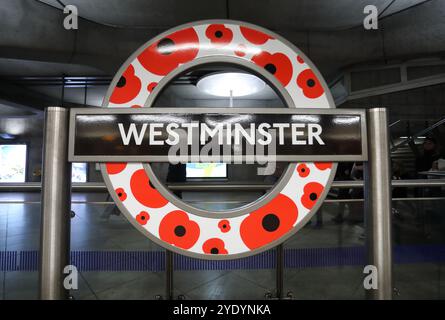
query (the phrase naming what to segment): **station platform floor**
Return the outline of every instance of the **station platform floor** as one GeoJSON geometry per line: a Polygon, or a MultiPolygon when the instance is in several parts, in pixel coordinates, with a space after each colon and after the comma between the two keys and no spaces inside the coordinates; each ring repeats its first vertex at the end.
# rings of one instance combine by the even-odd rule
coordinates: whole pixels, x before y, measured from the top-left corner
{"type": "MultiPolygon", "coordinates": [[[[71,235],[71,254],[83,263],[79,270],[79,289],[70,291],[74,299],[152,299],[165,293],[164,255],[165,250],[152,242],[132,227],[122,215],[108,215],[103,212],[111,211],[109,205],[87,203],[71,205],[76,217],[72,218],[71,235]],[[123,264],[122,259],[132,260],[123,264]]],[[[321,216],[323,222],[314,217],[311,222],[284,244],[285,253],[284,292],[291,291],[294,299],[364,299],[363,279],[364,251],[364,236],[363,221],[336,223],[333,219],[339,209],[338,202],[323,205],[321,216]]],[[[412,203],[396,204],[401,213],[394,220],[395,253],[394,278],[396,290],[395,299],[445,299],[445,226],[442,218],[422,225],[412,203]]],[[[38,299],[38,256],[40,231],[40,206],[38,193],[0,193],[0,299],[38,299]]],[[[174,274],[174,284],[175,296],[183,295],[185,299],[264,299],[267,292],[274,292],[275,281],[274,260],[274,250],[270,250],[259,257],[245,260],[240,264],[229,262],[222,264],[205,263],[200,260],[175,255],[176,268],[174,274]]],[[[72,201],[106,201],[106,193],[75,193],[72,201]]]]}

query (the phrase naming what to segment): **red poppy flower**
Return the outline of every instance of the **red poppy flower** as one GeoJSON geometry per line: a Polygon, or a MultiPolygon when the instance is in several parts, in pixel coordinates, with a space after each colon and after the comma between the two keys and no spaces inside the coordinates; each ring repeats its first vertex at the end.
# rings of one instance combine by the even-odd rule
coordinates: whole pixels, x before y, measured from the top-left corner
{"type": "Polygon", "coordinates": [[[176,210],[169,213],[162,219],[159,228],[159,235],[161,239],[171,244],[184,249],[189,249],[195,244],[199,237],[200,232],[199,225],[195,222],[189,219],[189,216],[185,212],[180,210],[176,210]]]}
{"type": "Polygon", "coordinates": [[[149,92],[153,92],[151,91],[157,86],[157,82],[150,82],[152,83],[148,84],[147,89],[149,92]]]}
{"type": "Polygon", "coordinates": [[[228,252],[225,248],[225,246],[224,241],[218,238],[212,238],[205,241],[202,247],[204,253],[209,254],[228,254],[228,252]]]}
{"type": "Polygon", "coordinates": [[[301,64],[305,63],[304,62],[304,59],[300,56],[297,56],[297,61],[301,64]]]}
{"type": "Polygon", "coordinates": [[[116,174],[121,172],[126,168],[127,164],[128,163],[106,163],[106,169],[108,174],[116,174]]]}
{"type": "Polygon", "coordinates": [[[138,201],[142,204],[148,207],[155,208],[159,208],[165,206],[168,202],[153,186],[150,182],[148,177],[144,169],[141,169],[134,172],[130,180],[130,186],[133,194],[138,201]]]}
{"type": "Polygon", "coordinates": [[[125,201],[127,197],[127,195],[124,190],[123,188],[119,188],[115,190],[116,193],[121,201],[125,201]]]}
{"type": "Polygon", "coordinates": [[[328,162],[316,162],[314,163],[316,167],[320,170],[324,170],[328,169],[332,167],[332,163],[328,162]]]}
{"type": "Polygon", "coordinates": [[[221,220],[218,224],[218,226],[221,231],[221,232],[225,233],[230,231],[231,227],[230,226],[230,222],[227,220],[221,220]]]}
{"type": "Polygon", "coordinates": [[[136,97],[140,91],[141,87],[141,82],[139,78],[135,74],[134,66],[130,65],[123,74],[116,85],[110,98],[110,102],[120,104],[130,101],[136,97]]]}
{"type": "Polygon", "coordinates": [[[136,216],[136,220],[142,225],[145,225],[148,221],[150,218],[149,214],[147,212],[143,211],[142,211],[136,216]]]}
{"type": "Polygon", "coordinates": [[[240,44],[234,52],[236,55],[242,57],[246,55],[246,49],[247,49],[245,45],[241,44],[240,44]]]}
{"type": "Polygon", "coordinates": [[[319,198],[324,189],[323,185],[319,183],[315,182],[311,182],[311,183],[306,184],[304,188],[304,193],[301,199],[302,204],[308,209],[311,209],[315,204],[319,198]]]}
{"type": "Polygon", "coordinates": [[[250,28],[241,26],[240,30],[243,36],[250,42],[256,45],[261,45],[265,43],[270,39],[274,38],[260,31],[255,30],[250,28]]]}
{"type": "Polygon", "coordinates": [[[321,84],[311,69],[306,69],[299,74],[297,78],[297,85],[303,90],[303,94],[307,97],[312,99],[320,97],[324,92],[324,90],[321,84]]]}
{"type": "Polygon", "coordinates": [[[199,52],[199,41],[198,36],[193,28],[190,28],[178,31],[171,34],[154,43],[144,50],[137,58],[144,68],[153,73],[159,75],[165,75],[176,68],[180,64],[193,60],[199,52]]]}
{"type": "Polygon", "coordinates": [[[287,56],[281,53],[270,54],[270,53],[264,51],[252,57],[252,61],[259,66],[264,68],[272,74],[281,82],[284,87],[290,82],[292,75],[293,70],[291,62],[287,56]]]}
{"type": "Polygon", "coordinates": [[[298,217],[298,209],[294,202],[288,197],[282,194],[280,194],[264,206],[249,214],[242,222],[240,228],[241,237],[246,246],[251,249],[259,248],[279,238],[291,230],[298,217]]]}
{"type": "Polygon", "coordinates": [[[222,24],[213,24],[209,26],[208,26],[206,30],[206,36],[209,40],[210,38],[211,43],[218,45],[225,45],[229,44],[232,40],[233,38],[233,34],[232,30],[226,27],[222,24]]]}
{"type": "Polygon", "coordinates": [[[300,177],[304,177],[303,178],[308,176],[310,172],[309,166],[308,168],[306,164],[300,164],[297,166],[297,170],[298,172],[300,177]]]}

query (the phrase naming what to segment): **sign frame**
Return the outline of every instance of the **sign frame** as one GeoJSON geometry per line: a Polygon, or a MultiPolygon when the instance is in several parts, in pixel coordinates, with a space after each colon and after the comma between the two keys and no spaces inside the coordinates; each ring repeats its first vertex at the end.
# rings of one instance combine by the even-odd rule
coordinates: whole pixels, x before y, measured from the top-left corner
{"type": "MultiPolygon", "coordinates": [[[[366,111],[363,109],[329,109],[321,108],[307,109],[285,108],[181,108],[168,108],[160,107],[158,108],[142,108],[138,109],[120,108],[81,108],[71,109],[69,124],[69,139],[68,158],[70,162],[95,162],[99,163],[106,162],[168,162],[167,155],[143,155],[139,156],[131,155],[122,156],[112,155],[96,155],[88,156],[75,154],[76,132],[76,117],[79,115],[95,116],[118,115],[122,114],[129,115],[152,114],[156,115],[163,114],[253,114],[307,115],[331,115],[360,116],[361,155],[297,155],[293,156],[283,155],[278,155],[274,158],[276,162],[301,162],[305,161],[309,162],[330,162],[349,161],[353,162],[360,161],[368,161],[366,111]]],[[[248,156],[232,156],[221,159],[226,162],[249,160],[248,156]]],[[[264,156],[265,161],[271,156],[264,156]]],[[[254,155],[251,160],[257,159],[254,155]]]]}

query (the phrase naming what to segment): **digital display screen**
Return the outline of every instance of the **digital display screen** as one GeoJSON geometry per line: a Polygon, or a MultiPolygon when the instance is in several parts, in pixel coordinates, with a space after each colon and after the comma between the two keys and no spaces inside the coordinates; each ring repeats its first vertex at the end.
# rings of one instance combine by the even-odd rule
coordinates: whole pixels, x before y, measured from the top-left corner
{"type": "Polygon", "coordinates": [[[72,163],[72,182],[79,182],[84,183],[82,182],[87,182],[87,164],[85,163],[72,163]]]}
{"type": "Polygon", "coordinates": [[[0,182],[25,182],[26,178],[26,166],[27,150],[27,146],[23,144],[14,144],[12,145],[0,145],[0,182]]]}
{"type": "Polygon", "coordinates": [[[227,178],[227,164],[223,163],[187,163],[186,168],[186,177],[189,178],[227,178]]]}

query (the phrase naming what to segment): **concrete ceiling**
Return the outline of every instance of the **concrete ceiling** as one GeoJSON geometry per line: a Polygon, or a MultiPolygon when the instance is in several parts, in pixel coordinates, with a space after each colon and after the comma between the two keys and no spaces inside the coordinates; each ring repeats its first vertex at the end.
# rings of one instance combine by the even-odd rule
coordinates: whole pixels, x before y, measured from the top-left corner
{"type": "Polygon", "coordinates": [[[101,69],[86,65],[63,63],[28,60],[22,59],[0,58],[0,72],[1,76],[34,76],[38,75],[51,76],[59,76],[63,74],[73,76],[89,76],[93,75],[96,76],[105,75],[105,72],[101,69]]]}
{"type": "Polygon", "coordinates": [[[345,0],[341,1],[327,0],[223,0],[190,0],[186,1],[170,0],[109,0],[105,1],[91,0],[39,0],[58,8],[62,8],[61,3],[70,4],[77,6],[82,17],[105,25],[124,28],[130,27],[151,28],[169,28],[184,23],[197,20],[218,18],[239,20],[252,22],[276,30],[290,29],[294,31],[317,30],[330,30],[350,28],[362,24],[363,18],[363,8],[367,5],[375,5],[381,13],[386,9],[382,16],[394,13],[423,2],[427,0],[345,0]]]}
{"type": "MultiPolygon", "coordinates": [[[[345,67],[373,62],[401,61],[415,57],[443,56],[445,49],[445,0],[439,0],[235,0],[124,0],[0,0],[0,77],[11,76],[112,75],[131,53],[146,41],[169,28],[185,22],[214,18],[227,18],[247,21],[264,26],[284,36],[309,55],[327,79],[333,79],[345,67]],[[62,28],[64,16],[61,3],[77,5],[81,19],[78,31],[68,31],[62,28]],[[364,5],[375,4],[381,13],[380,28],[375,31],[365,31],[362,26],[364,5]]],[[[25,97],[29,96],[28,105],[38,104],[42,106],[51,101],[60,101],[60,88],[15,87],[0,85],[0,99],[27,105],[25,97]]],[[[90,96],[92,105],[100,102],[104,89],[100,88],[90,96]]],[[[71,99],[73,104],[82,104],[81,89],[71,99]]]]}

